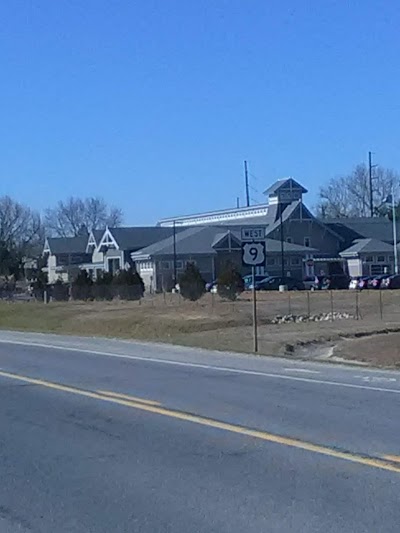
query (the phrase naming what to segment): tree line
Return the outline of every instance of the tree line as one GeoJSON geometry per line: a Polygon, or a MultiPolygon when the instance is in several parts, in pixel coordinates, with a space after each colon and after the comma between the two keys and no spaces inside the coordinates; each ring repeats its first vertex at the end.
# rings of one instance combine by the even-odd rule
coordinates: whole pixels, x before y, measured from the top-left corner
{"type": "MultiPolygon", "coordinates": [[[[337,218],[366,217],[370,216],[370,197],[371,191],[368,166],[364,164],[358,164],[349,173],[335,177],[329,180],[327,184],[320,187],[319,192],[319,199],[316,209],[316,214],[321,218],[337,218]]],[[[396,213],[400,216],[400,204],[399,200],[400,184],[400,176],[398,172],[392,169],[374,165],[372,169],[372,199],[374,216],[391,218],[392,214],[390,203],[390,197],[394,191],[396,205],[396,213]]]]}
{"type": "Polygon", "coordinates": [[[64,201],[60,201],[53,207],[46,209],[42,214],[26,205],[17,201],[9,196],[2,196],[0,200],[0,275],[18,275],[26,258],[37,257],[42,253],[45,236],[64,237],[72,237],[80,235],[83,231],[87,233],[95,229],[102,229],[107,225],[111,227],[116,227],[121,225],[123,221],[123,214],[121,209],[108,205],[102,197],[90,197],[82,199],[77,197],[71,197],[64,201]]]}

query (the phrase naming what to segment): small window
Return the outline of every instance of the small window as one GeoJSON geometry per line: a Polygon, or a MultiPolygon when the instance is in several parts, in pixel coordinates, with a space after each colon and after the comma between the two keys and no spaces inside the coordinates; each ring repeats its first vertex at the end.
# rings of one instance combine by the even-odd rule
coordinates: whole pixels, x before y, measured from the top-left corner
{"type": "Polygon", "coordinates": [[[311,246],[311,242],[309,237],[304,237],[304,245],[305,247],[309,247],[311,246]]]}
{"type": "Polygon", "coordinates": [[[382,256],[378,256],[377,258],[377,262],[385,262],[386,258],[387,257],[380,255],[382,256]]]}
{"type": "Polygon", "coordinates": [[[291,237],[287,237],[286,240],[287,243],[291,244],[292,242],[292,238],[291,237]]]}
{"type": "Polygon", "coordinates": [[[371,263],[375,261],[374,260],[373,256],[366,256],[365,260],[367,263],[371,263]]]}
{"type": "Polygon", "coordinates": [[[275,264],[275,258],[271,257],[268,257],[267,260],[267,265],[270,266],[274,266],[275,264]]]}
{"type": "Polygon", "coordinates": [[[291,260],[291,265],[295,266],[296,264],[296,266],[300,265],[300,258],[298,257],[292,257],[291,260]]]}
{"type": "Polygon", "coordinates": [[[190,264],[196,265],[196,263],[197,265],[196,260],[188,260],[185,262],[186,266],[186,267],[190,264]]]}
{"type": "Polygon", "coordinates": [[[171,265],[170,261],[161,261],[161,268],[164,270],[169,270],[171,269],[171,265]]]}
{"type": "Polygon", "coordinates": [[[178,270],[182,270],[183,268],[183,261],[179,260],[177,261],[176,262],[176,267],[178,270]]]}

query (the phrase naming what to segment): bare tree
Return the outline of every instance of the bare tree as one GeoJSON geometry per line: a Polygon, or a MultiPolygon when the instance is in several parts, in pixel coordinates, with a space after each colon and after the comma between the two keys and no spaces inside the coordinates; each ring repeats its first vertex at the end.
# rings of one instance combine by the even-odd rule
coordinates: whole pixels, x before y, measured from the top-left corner
{"type": "MultiPolygon", "coordinates": [[[[323,218],[366,217],[370,215],[370,196],[369,177],[368,166],[361,164],[356,166],[350,174],[331,179],[327,185],[321,187],[319,193],[320,200],[317,206],[317,214],[323,218]]],[[[400,175],[393,170],[378,166],[373,169],[373,202],[376,215],[383,215],[387,212],[381,207],[386,197],[391,193],[393,188],[398,191],[400,183],[400,175]]]]}
{"type": "Polygon", "coordinates": [[[0,198],[0,275],[6,275],[13,274],[18,276],[23,263],[24,257],[29,256],[33,257],[37,255],[40,249],[43,245],[44,231],[39,214],[28,207],[14,200],[8,196],[4,196],[0,198]]]}
{"type": "Polygon", "coordinates": [[[85,232],[103,228],[107,225],[111,227],[120,226],[123,220],[123,215],[121,210],[117,208],[108,206],[102,198],[93,197],[82,199],[74,197],[70,197],[65,201],[59,201],[56,207],[47,209],[45,213],[45,222],[47,231],[54,235],[62,237],[77,236],[84,230],[85,232]]]}

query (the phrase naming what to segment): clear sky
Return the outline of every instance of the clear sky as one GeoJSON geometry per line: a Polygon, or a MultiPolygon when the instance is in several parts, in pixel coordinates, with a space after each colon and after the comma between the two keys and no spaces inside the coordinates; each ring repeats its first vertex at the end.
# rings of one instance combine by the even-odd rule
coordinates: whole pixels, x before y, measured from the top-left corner
{"type": "Polygon", "coordinates": [[[306,203],[314,205],[319,185],[366,159],[370,149],[380,164],[400,170],[399,132],[400,122],[400,12],[398,0],[3,0],[0,5],[0,194],[7,194],[40,209],[70,195],[100,195],[124,210],[127,224],[151,224],[161,217],[235,206],[237,195],[244,201],[243,160],[249,160],[253,200],[262,201],[262,191],[274,180],[291,174],[310,190],[306,203]]]}

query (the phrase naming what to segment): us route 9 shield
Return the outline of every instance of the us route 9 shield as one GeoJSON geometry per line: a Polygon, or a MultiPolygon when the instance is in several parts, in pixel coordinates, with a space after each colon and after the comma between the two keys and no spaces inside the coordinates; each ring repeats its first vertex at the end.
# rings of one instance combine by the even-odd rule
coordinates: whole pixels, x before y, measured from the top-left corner
{"type": "Polygon", "coordinates": [[[265,242],[249,242],[242,244],[242,261],[244,265],[249,266],[260,266],[265,264],[266,259],[265,242]]]}

